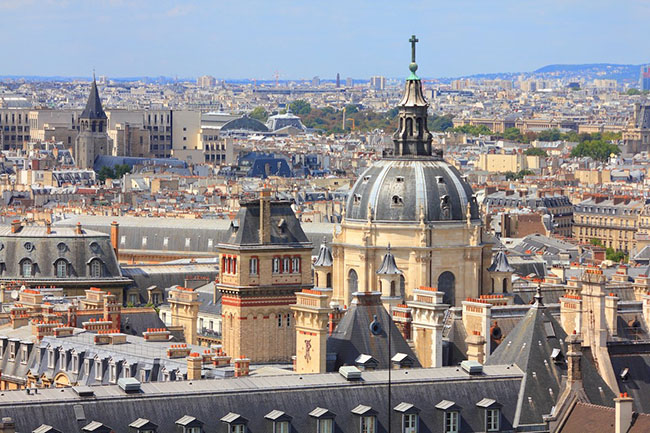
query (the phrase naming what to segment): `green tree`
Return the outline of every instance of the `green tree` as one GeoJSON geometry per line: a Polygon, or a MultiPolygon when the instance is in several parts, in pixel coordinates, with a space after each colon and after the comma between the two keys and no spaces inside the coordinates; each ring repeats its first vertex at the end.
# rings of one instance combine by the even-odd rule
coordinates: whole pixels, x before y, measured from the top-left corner
{"type": "Polygon", "coordinates": [[[292,112],[297,115],[308,115],[312,110],[312,108],[308,101],[302,100],[297,100],[292,102],[289,106],[292,112]]]}
{"type": "Polygon", "coordinates": [[[439,116],[434,114],[428,118],[428,126],[430,130],[434,131],[443,132],[453,127],[453,115],[445,115],[439,116]]]}
{"type": "Polygon", "coordinates": [[[262,107],[257,107],[251,111],[249,115],[249,117],[250,117],[264,123],[268,120],[268,112],[262,107]]]}
{"type": "Polygon", "coordinates": [[[611,154],[617,155],[621,152],[617,145],[601,140],[588,140],[580,143],[572,149],[571,154],[572,157],[589,157],[595,160],[602,161],[607,161],[611,154]]]}
{"type": "Polygon", "coordinates": [[[541,141],[551,142],[553,141],[557,141],[561,139],[562,139],[562,134],[558,129],[554,128],[542,131],[538,134],[537,135],[537,139],[541,141]]]}
{"type": "Polygon", "coordinates": [[[97,179],[101,182],[105,182],[107,178],[115,178],[115,173],[112,168],[111,168],[107,166],[103,166],[97,173],[97,179]]]}
{"type": "Polygon", "coordinates": [[[453,131],[456,132],[464,133],[477,136],[480,135],[491,135],[492,131],[484,125],[477,125],[479,126],[471,125],[464,125],[462,126],[453,128],[453,131]]]}
{"type": "Polygon", "coordinates": [[[113,168],[115,178],[121,178],[122,176],[131,172],[131,168],[129,165],[125,164],[118,164],[113,168]]]}
{"type": "Polygon", "coordinates": [[[527,148],[524,152],[525,155],[530,156],[535,156],[546,157],[548,156],[547,152],[543,149],[534,147],[529,147],[531,148],[527,148]]]}
{"type": "Polygon", "coordinates": [[[590,241],[590,244],[594,246],[603,246],[601,240],[596,238],[592,238],[590,241]]]}
{"type": "Polygon", "coordinates": [[[359,108],[356,106],[358,105],[350,104],[345,107],[346,116],[347,115],[351,115],[355,113],[359,112],[359,108]]]}
{"type": "Polygon", "coordinates": [[[622,251],[617,251],[612,248],[607,248],[606,251],[606,259],[615,262],[626,262],[627,260],[627,255],[622,251]]]}
{"type": "Polygon", "coordinates": [[[503,134],[503,138],[507,140],[518,142],[522,142],[524,141],[524,137],[519,129],[514,127],[513,127],[505,129],[503,134]]]}
{"type": "Polygon", "coordinates": [[[631,88],[626,91],[626,95],[632,96],[636,95],[640,95],[642,93],[639,89],[633,88],[631,88]]]}

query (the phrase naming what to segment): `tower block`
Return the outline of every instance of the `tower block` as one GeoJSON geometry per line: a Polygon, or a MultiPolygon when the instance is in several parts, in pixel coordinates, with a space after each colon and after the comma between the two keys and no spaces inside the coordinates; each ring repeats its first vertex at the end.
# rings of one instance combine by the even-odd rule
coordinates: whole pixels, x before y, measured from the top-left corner
{"type": "Polygon", "coordinates": [[[170,290],[169,302],[171,309],[172,326],[182,326],[184,331],[185,339],[188,344],[197,344],[197,321],[200,302],[198,300],[198,295],[194,289],[178,287],[170,290]]]}
{"type": "Polygon", "coordinates": [[[229,238],[218,246],[220,263],[219,280],[216,289],[221,293],[222,307],[222,331],[223,347],[227,354],[235,358],[247,357],[252,363],[269,362],[289,362],[295,353],[295,325],[291,306],[296,304],[296,293],[312,287],[312,278],[310,265],[312,245],[304,233],[288,201],[271,200],[269,190],[262,190],[259,200],[242,201],[240,209],[230,228],[229,238]]]}
{"type": "Polygon", "coordinates": [[[296,373],[326,373],[326,345],[328,334],[329,315],[332,310],[329,305],[329,296],[321,291],[307,289],[296,293],[296,304],[291,307],[294,314],[296,325],[296,373]]]}

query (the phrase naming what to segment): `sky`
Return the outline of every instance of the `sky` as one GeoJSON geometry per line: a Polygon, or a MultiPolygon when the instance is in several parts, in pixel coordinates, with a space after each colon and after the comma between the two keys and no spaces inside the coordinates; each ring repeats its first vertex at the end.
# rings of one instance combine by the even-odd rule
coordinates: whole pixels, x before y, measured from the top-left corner
{"type": "Polygon", "coordinates": [[[204,0],[0,0],[0,75],[39,76],[91,76],[93,68],[107,77],[161,76],[190,78],[206,74],[221,78],[272,79],[276,71],[281,79],[334,78],[338,72],[342,77],[366,78],[373,75],[402,78],[407,76],[410,59],[409,36],[415,33],[420,41],[417,48],[418,74],[424,77],[453,77],[481,73],[531,71],[548,64],[569,63],[615,63],[638,64],[649,62],[650,0],[342,0],[204,0]]]}

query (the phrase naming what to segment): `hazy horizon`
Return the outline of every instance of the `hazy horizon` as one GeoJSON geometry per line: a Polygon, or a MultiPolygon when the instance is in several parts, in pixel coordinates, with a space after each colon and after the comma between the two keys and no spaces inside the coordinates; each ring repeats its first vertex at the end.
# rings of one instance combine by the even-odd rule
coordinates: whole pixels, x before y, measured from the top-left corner
{"type": "Polygon", "coordinates": [[[228,79],[248,79],[271,80],[277,70],[281,80],[303,80],[316,76],[332,80],[338,72],[342,77],[365,78],[376,75],[398,78],[407,76],[410,53],[408,39],[412,33],[418,35],[418,73],[424,77],[452,77],[484,73],[529,72],[549,64],[586,64],[591,63],[644,64],[647,50],[638,29],[643,29],[650,14],[650,0],[631,0],[617,4],[602,0],[499,1],[489,2],[462,0],[454,2],[408,1],[398,3],[381,0],[344,2],[340,0],[304,4],[283,0],[272,2],[253,0],[234,2],[189,1],[184,2],[143,0],[135,2],[119,0],[99,1],[59,0],[0,0],[0,37],[3,42],[4,67],[0,69],[0,76],[89,77],[93,71],[114,78],[159,76],[189,78],[205,75],[228,79]]]}

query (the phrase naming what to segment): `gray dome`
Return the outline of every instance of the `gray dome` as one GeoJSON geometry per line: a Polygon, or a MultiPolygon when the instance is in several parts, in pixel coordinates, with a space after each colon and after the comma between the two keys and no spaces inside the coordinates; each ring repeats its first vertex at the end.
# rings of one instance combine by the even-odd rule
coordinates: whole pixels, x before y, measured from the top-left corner
{"type": "Polygon", "coordinates": [[[461,176],[457,169],[442,160],[433,158],[423,158],[401,159],[397,158],[380,160],[367,169],[356,182],[348,198],[346,209],[346,218],[350,220],[367,220],[369,207],[374,221],[407,222],[420,222],[420,209],[424,210],[424,222],[441,221],[466,221],[467,203],[471,204],[471,219],[479,218],[478,207],[470,186],[461,176]]]}

